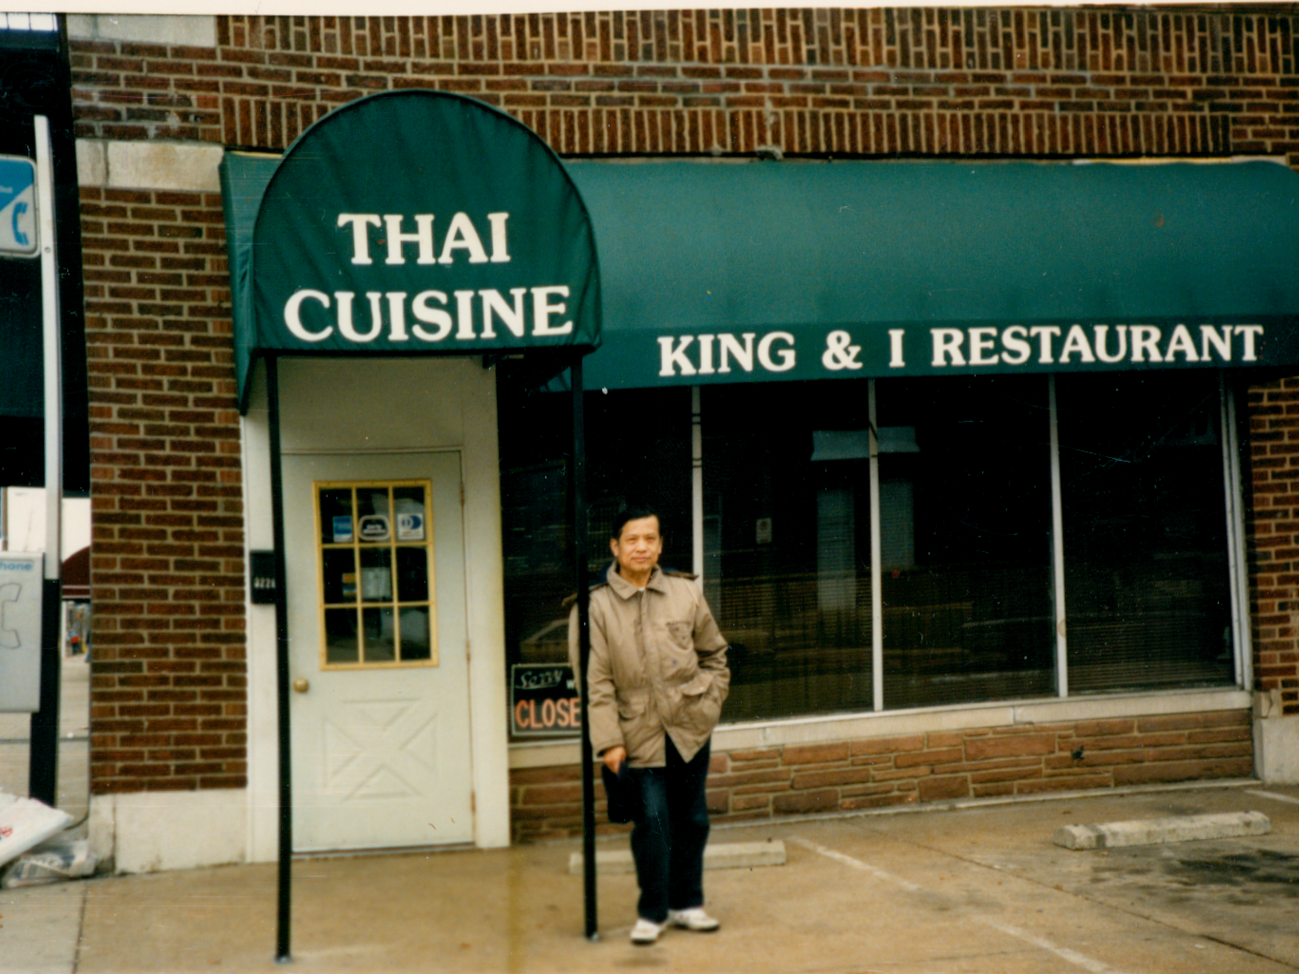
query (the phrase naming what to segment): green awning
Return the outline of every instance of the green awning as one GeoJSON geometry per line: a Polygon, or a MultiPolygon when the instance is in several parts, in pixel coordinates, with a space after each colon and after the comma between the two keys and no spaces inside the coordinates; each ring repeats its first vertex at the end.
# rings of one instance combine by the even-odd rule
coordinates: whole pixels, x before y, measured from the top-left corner
{"type": "Polygon", "coordinates": [[[246,407],[250,365],[260,354],[378,356],[542,351],[544,356],[597,346],[600,334],[600,281],[592,230],[581,200],[561,162],[541,138],[508,114],[472,99],[428,89],[375,94],[338,108],[313,125],[279,159],[228,153],[221,165],[235,324],[235,354],[241,406],[246,407]]]}
{"type": "MultiPolygon", "coordinates": [[[[1132,164],[1107,163],[663,161],[568,161],[564,166],[589,215],[599,261],[600,347],[586,358],[586,385],[599,388],[868,376],[1203,367],[1299,367],[1299,174],[1272,162],[1132,164]]],[[[251,223],[279,159],[229,154],[223,169],[242,395],[248,358],[268,347],[248,286],[254,246],[251,223]]],[[[386,350],[381,340],[363,347],[356,342],[298,343],[299,352],[342,354],[386,350]]],[[[538,226],[537,246],[561,248],[568,240],[561,226],[538,226]]],[[[399,351],[482,351],[472,342],[453,348],[414,342],[399,351]]],[[[354,313],[366,314],[358,292],[354,313]]],[[[372,257],[384,253],[376,235],[372,257]]]]}
{"type": "Polygon", "coordinates": [[[1170,164],[887,162],[570,161],[566,164],[591,213],[602,268],[603,346],[585,360],[587,387],[619,388],[735,381],[989,372],[1299,365],[1299,174],[1274,163],[1170,164]]]}

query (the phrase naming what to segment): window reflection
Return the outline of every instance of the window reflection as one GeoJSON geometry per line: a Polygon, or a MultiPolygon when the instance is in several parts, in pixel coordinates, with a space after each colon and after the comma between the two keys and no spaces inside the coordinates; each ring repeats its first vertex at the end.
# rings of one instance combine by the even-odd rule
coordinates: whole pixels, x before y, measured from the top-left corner
{"type": "MultiPolygon", "coordinates": [[[[1058,691],[1048,376],[1002,375],[876,380],[884,706],[889,709],[1054,696],[1058,691]]],[[[834,380],[701,386],[704,592],[729,640],[732,678],[726,721],[873,710],[869,382],[834,380]]],[[[1233,673],[1217,375],[1182,371],[1175,373],[1057,375],[1070,693],[1231,684],[1233,673]]],[[[559,602],[573,591],[567,460],[572,442],[568,396],[501,390],[507,663],[567,661],[567,621],[559,602]]],[[[664,565],[691,568],[690,389],[591,392],[586,398],[591,547],[585,563],[594,581],[608,564],[607,531],[619,501],[630,493],[658,505],[668,519],[664,565]]],[[[399,555],[398,587],[406,585],[399,555]]]]}
{"type": "Polygon", "coordinates": [[[1049,425],[1045,376],[1000,376],[933,380],[882,380],[876,385],[879,423],[885,702],[889,708],[1048,695],[1055,692],[1049,425]]]}
{"type": "Polygon", "coordinates": [[[1204,373],[1061,376],[1057,379],[1063,504],[1070,692],[1147,689],[1229,683],[1234,679],[1229,598],[1226,518],[1217,375],[1204,373]]]}

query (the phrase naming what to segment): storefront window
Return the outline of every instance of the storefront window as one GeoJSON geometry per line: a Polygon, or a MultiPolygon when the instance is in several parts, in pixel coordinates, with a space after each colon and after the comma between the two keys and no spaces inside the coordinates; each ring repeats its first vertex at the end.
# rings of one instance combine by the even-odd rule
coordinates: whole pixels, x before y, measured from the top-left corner
{"type": "MultiPolygon", "coordinates": [[[[1069,694],[1232,684],[1234,672],[1218,383],[1215,373],[949,377],[876,380],[883,710],[1045,697],[1058,694],[1049,389],[1056,382],[1069,694]]],[[[725,719],[743,721],[874,710],[869,380],[826,382],[703,386],[700,391],[704,593],[731,645],[732,684],[725,719]]],[[[515,402],[502,392],[501,428],[508,664],[565,664],[568,622],[560,601],[573,591],[567,460],[571,444],[571,401],[561,394],[535,394],[515,402]]],[[[665,567],[692,570],[690,388],[587,394],[592,580],[609,564],[607,536],[613,515],[625,497],[646,499],[665,514],[665,567]]]]}
{"type": "MultiPolygon", "coordinates": [[[[500,442],[505,577],[504,581],[507,663],[512,675],[517,664],[567,664],[568,613],[562,602],[575,591],[573,563],[568,463],[572,447],[572,402],[568,393],[529,393],[501,385],[500,442]]],[[[600,580],[612,560],[608,539],[618,508],[627,500],[648,502],[663,514],[665,547],[660,563],[666,568],[690,571],[692,542],[690,478],[690,390],[680,389],[594,392],[585,394],[590,539],[587,566],[591,583],[600,580]]]]}
{"type": "Polygon", "coordinates": [[[1049,420],[1045,376],[903,380],[881,380],[877,385],[880,487],[885,707],[894,708],[1049,695],[1055,691],[1054,661],[1049,420]]]}
{"type": "Polygon", "coordinates": [[[707,387],[702,393],[705,542],[705,593],[723,631],[731,640],[732,681],[726,719],[740,720],[872,709],[872,667],[868,385],[863,380],[815,384],[782,384],[778,395],[761,385],[707,387]]]}
{"type": "Polygon", "coordinates": [[[1064,550],[1070,692],[1133,690],[1230,684],[1234,674],[1230,618],[1225,501],[1217,374],[1182,372],[1178,374],[1072,375],[1057,377],[1064,528],[1064,550]]]}

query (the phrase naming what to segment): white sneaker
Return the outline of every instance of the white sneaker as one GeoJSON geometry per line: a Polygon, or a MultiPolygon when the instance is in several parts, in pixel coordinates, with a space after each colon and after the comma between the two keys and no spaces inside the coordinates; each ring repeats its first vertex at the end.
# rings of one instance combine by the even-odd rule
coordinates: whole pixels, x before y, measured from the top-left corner
{"type": "Polygon", "coordinates": [[[643,917],[638,919],[630,934],[630,939],[633,944],[644,946],[654,944],[660,935],[666,927],[668,923],[656,923],[643,917]]]}
{"type": "Polygon", "coordinates": [[[701,906],[680,911],[674,910],[670,911],[669,920],[677,927],[700,932],[712,932],[719,929],[720,923],[717,919],[706,913],[701,906]]]}

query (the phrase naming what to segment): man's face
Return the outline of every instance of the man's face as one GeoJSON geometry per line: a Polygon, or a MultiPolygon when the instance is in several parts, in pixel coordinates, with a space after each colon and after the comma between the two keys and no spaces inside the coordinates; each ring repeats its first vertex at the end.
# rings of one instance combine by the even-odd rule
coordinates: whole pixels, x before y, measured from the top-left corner
{"type": "Polygon", "coordinates": [[[612,552],[618,563],[619,571],[624,577],[639,578],[646,577],[657,563],[662,551],[662,541],[658,519],[655,515],[628,521],[623,527],[620,536],[610,542],[612,552]]]}

